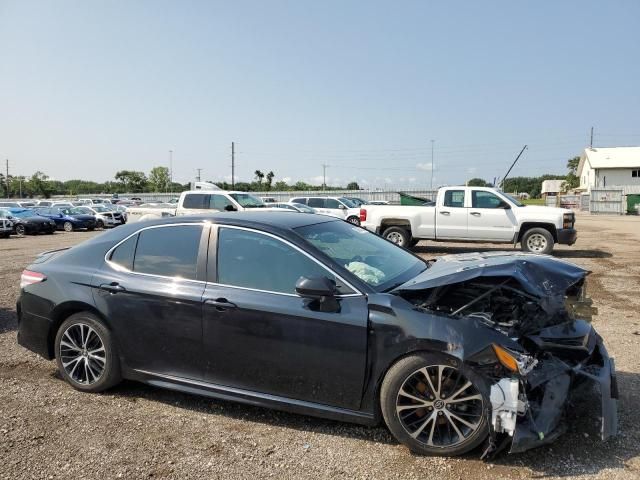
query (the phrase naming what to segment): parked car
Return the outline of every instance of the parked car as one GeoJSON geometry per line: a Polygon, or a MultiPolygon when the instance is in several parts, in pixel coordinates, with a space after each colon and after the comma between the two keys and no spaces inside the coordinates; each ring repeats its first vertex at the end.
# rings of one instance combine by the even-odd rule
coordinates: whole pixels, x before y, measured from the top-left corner
{"type": "Polygon", "coordinates": [[[333,216],[344,219],[353,224],[360,225],[360,209],[346,197],[330,197],[312,196],[310,197],[298,197],[290,199],[288,203],[299,203],[304,204],[315,209],[317,213],[333,216]]]}
{"type": "Polygon", "coordinates": [[[298,212],[303,213],[316,213],[315,209],[303,204],[297,203],[276,202],[278,203],[271,203],[269,206],[273,208],[284,209],[298,212]]]}
{"type": "Polygon", "coordinates": [[[114,212],[108,209],[106,206],[97,204],[90,206],[84,206],[76,207],[83,213],[96,216],[96,228],[116,227],[125,223],[122,214],[118,212],[114,212]]]}
{"type": "Polygon", "coordinates": [[[96,216],[86,213],[78,207],[50,207],[48,208],[38,208],[34,209],[37,214],[43,216],[52,220],[56,223],[57,229],[69,232],[80,229],[86,229],[91,231],[95,229],[97,225],[96,216]]]}
{"type": "Polygon", "coordinates": [[[442,257],[428,262],[365,230],[327,216],[255,211],[184,217],[128,224],[69,249],[45,253],[23,271],[17,308],[19,344],[47,359],[56,359],[60,376],[80,392],[101,392],[126,378],[180,391],[373,426],[383,420],[397,440],[419,453],[458,456],[486,442],[486,455],[505,447],[516,453],[551,442],[565,430],[569,396],[598,391],[597,409],[587,402],[588,415],[599,415],[603,440],[617,433],[617,394],[614,365],[599,335],[589,323],[592,306],[586,295],[587,270],[553,257],[503,252],[442,257]]]}
{"type": "Polygon", "coordinates": [[[539,206],[526,206],[503,192],[487,187],[445,187],[438,191],[435,206],[379,206],[367,205],[360,208],[360,216],[362,226],[403,247],[408,247],[420,240],[506,243],[514,245],[520,242],[522,250],[532,253],[548,254],[552,251],[555,244],[573,245],[577,238],[574,212],[568,209],[539,206]]]}
{"type": "Polygon", "coordinates": [[[0,208],[22,208],[20,204],[18,202],[8,201],[0,201],[0,208]]]}
{"type": "Polygon", "coordinates": [[[54,221],[39,215],[32,209],[13,208],[0,210],[0,217],[5,218],[11,221],[13,225],[13,233],[19,235],[43,233],[52,234],[56,231],[56,225],[54,221]]]}
{"type": "Polygon", "coordinates": [[[11,234],[12,232],[13,234],[13,225],[12,221],[7,218],[2,218],[0,215],[0,238],[9,238],[11,234]]]}
{"type": "Polygon", "coordinates": [[[184,215],[201,214],[207,211],[240,211],[256,209],[260,209],[273,210],[263,202],[262,199],[248,192],[215,190],[193,190],[181,193],[176,209],[176,215],[184,215]]]}
{"type": "Polygon", "coordinates": [[[128,218],[127,207],[122,205],[116,204],[103,204],[104,207],[113,212],[121,213],[122,217],[122,223],[126,223],[128,218]]]}
{"type": "Polygon", "coordinates": [[[344,197],[351,201],[356,207],[359,207],[368,203],[368,202],[360,198],[356,197],[344,197]]]}
{"type": "Polygon", "coordinates": [[[270,203],[277,203],[277,200],[273,197],[260,197],[265,204],[270,203]]]}

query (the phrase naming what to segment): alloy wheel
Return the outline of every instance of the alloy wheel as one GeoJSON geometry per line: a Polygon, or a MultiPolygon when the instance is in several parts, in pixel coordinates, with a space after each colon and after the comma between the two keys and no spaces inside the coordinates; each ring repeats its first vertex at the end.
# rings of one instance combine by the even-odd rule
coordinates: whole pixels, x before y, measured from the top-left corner
{"type": "Polygon", "coordinates": [[[397,245],[402,246],[404,245],[404,239],[400,233],[396,232],[392,232],[388,234],[386,238],[393,243],[397,245]]]}
{"type": "Polygon", "coordinates": [[[68,221],[64,223],[63,227],[66,232],[70,232],[73,231],[73,224],[70,222],[68,221]]]}
{"type": "Polygon", "coordinates": [[[468,441],[481,426],[483,418],[483,397],[474,384],[470,381],[456,368],[446,365],[432,365],[420,369],[409,375],[402,385],[397,395],[396,404],[396,412],[403,428],[414,439],[430,447],[442,448],[453,447],[468,441]]]}
{"type": "Polygon", "coordinates": [[[15,228],[16,234],[20,236],[21,236],[25,234],[25,227],[22,225],[17,225],[15,228]]]}
{"type": "Polygon", "coordinates": [[[75,382],[84,385],[90,385],[98,381],[104,372],[106,364],[106,354],[103,342],[98,333],[91,327],[83,323],[75,323],[67,328],[60,339],[59,349],[60,359],[63,367],[67,375],[75,382]]]}
{"type": "Polygon", "coordinates": [[[355,225],[360,226],[360,220],[356,217],[351,217],[347,219],[348,222],[355,225]]]}
{"type": "Polygon", "coordinates": [[[546,250],[547,246],[547,240],[544,235],[537,233],[533,233],[535,234],[530,235],[527,241],[527,249],[532,252],[542,252],[546,250]]]}

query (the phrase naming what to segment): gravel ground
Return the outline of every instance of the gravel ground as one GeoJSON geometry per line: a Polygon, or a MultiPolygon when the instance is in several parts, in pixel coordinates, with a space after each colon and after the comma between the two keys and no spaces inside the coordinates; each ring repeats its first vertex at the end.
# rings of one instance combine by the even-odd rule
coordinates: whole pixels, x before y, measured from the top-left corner
{"type": "MultiPolygon", "coordinates": [[[[553,445],[518,455],[502,455],[488,463],[478,460],[479,452],[453,459],[414,456],[397,444],[384,427],[370,428],[294,415],[165,391],[128,381],[102,395],[83,394],[74,390],[58,378],[54,362],[47,362],[17,345],[15,307],[20,271],[41,251],[75,244],[97,233],[58,233],[53,236],[14,238],[0,241],[0,479],[44,478],[265,478],[420,478],[435,475],[442,479],[488,478],[640,478],[640,307],[640,217],[578,216],[579,240],[573,247],[559,247],[556,254],[592,270],[589,290],[601,314],[593,321],[617,362],[620,392],[620,436],[601,444],[592,418],[574,418],[567,433],[553,445]]],[[[498,250],[505,247],[475,245],[429,244],[422,243],[415,249],[425,257],[483,249],[498,250]]]]}

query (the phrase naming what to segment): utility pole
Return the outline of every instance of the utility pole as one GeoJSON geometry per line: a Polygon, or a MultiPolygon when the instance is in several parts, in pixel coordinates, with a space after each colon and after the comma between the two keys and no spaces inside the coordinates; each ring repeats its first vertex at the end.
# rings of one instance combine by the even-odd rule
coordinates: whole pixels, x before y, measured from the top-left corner
{"type": "Polygon", "coordinates": [[[590,148],[593,148],[593,140],[594,132],[594,128],[592,125],[591,129],[590,138],[590,148]]]}
{"type": "Polygon", "coordinates": [[[433,180],[434,160],[434,141],[432,138],[431,143],[431,158],[430,179],[430,193],[432,193],[433,189],[433,180]]]}
{"type": "Polygon", "coordinates": [[[201,174],[202,168],[198,168],[196,169],[198,173],[197,172],[197,177],[196,177],[198,182],[202,181],[201,180],[201,174]]]}
{"type": "Polygon", "coordinates": [[[234,189],[235,181],[235,142],[232,142],[231,145],[231,184],[232,190],[234,189]]]}
{"type": "Polygon", "coordinates": [[[323,170],[323,180],[322,191],[325,191],[326,187],[326,169],[329,165],[326,164],[322,164],[323,170]]]}
{"type": "Polygon", "coordinates": [[[6,189],[7,199],[10,198],[9,185],[9,161],[7,157],[6,162],[6,175],[5,179],[6,183],[6,189]]]}
{"type": "Polygon", "coordinates": [[[172,193],[173,176],[172,161],[173,154],[173,150],[169,150],[169,170],[170,180],[169,185],[170,189],[170,193],[172,193]]]}
{"type": "Polygon", "coordinates": [[[524,151],[527,147],[527,145],[525,145],[517,156],[516,158],[504,176],[501,181],[501,189],[504,189],[505,180],[506,180],[508,176],[512,169],[523,153],[524,151]]]}

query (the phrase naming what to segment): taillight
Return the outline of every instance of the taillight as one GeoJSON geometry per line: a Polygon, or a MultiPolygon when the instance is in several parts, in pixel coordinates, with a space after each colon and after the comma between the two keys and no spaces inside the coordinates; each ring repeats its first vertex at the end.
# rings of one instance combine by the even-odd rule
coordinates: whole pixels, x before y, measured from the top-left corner
{"type": "Polygon", "coordinates": [[[21,277],[20,284],[20,288],[23,288],[27,286],[45,281],[47,277],[41,273],[27,270],[23,270],[21,277]]]}
{"type": "Polygon", "coordinates": [[[360,210],[359,217],[361,222],[365,222],[367,219],[367,213],[366,209],[362,208],[360,210]]]}

